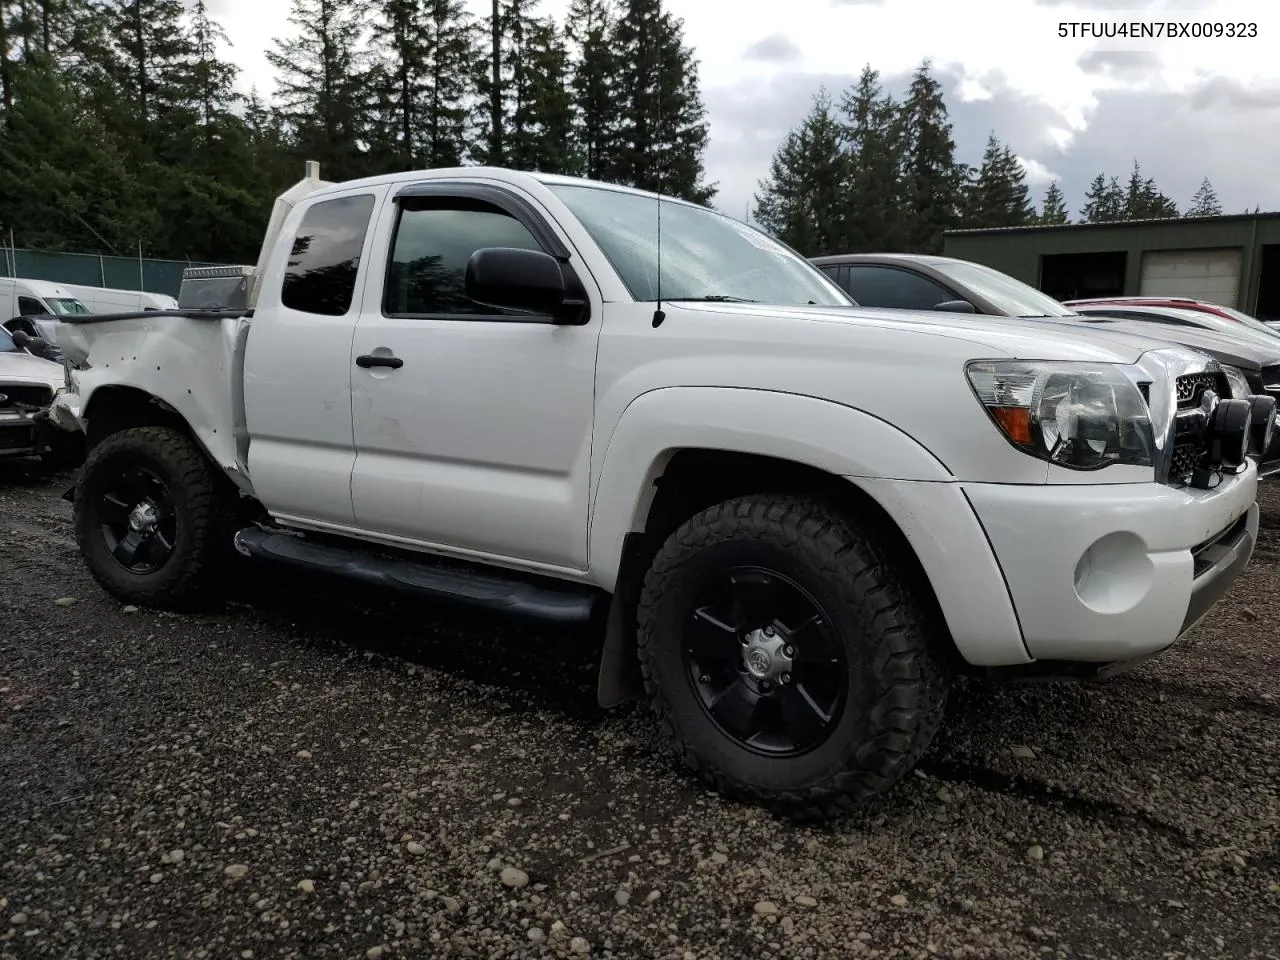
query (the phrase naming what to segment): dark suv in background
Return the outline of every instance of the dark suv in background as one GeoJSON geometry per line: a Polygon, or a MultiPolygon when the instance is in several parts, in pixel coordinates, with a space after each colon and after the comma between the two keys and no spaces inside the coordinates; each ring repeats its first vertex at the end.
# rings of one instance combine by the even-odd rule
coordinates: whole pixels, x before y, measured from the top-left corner
{"type": "Polygon", "coordinates": [[[968,261],[938,256],[907,254],[851,254],[813,258],[812,262],[863,307],[921,310],[1030,318],[1076,317],[1073,310],[1023,282],[991,268],[968,261]]]}

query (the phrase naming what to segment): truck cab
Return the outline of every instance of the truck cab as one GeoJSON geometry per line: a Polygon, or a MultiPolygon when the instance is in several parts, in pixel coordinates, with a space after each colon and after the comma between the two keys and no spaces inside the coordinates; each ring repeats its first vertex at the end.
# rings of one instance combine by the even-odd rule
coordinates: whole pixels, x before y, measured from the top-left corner
{"type": "Polygon", "coordinates": [[[936,732],[953,675],[1102,676],[1167,649],[1204,617],[1249,560],[1258,529],[1256,453],[1269,443],[1276,405],[1270,397],[1231,398],[1222,369],[1208,357],[1117,333],[1029,326],[1016,320],[859,308],[812,264],[764,233],[701,206],[609,184],[489,168],[457,168],[324,184],[314,170],[277,202],[257,266],[194,274],[192,281],[241,299],[199,309],[69,319],[58,325],[70,386],[50,413],[57,425],[84,434],[90,450],[75,491],[76,532],[91,573],[121,602],[179,608],[206,596],[232,552],[331,577],[601,630],[599,703],[646,699],[687,764],[718,790],[798,815],[829,814],[865,803],[909,772],[936,732]]]}

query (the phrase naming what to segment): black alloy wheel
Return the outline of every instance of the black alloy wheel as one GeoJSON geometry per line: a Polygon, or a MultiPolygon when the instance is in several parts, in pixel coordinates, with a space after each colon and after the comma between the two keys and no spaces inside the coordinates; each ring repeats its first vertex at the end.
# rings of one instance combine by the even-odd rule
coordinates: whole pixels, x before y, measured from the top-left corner
{"type": "Polygon", "coordinates": [[[843,648],[831,629],[829,618],[811,594],[785,575],[763,567],[742,566],[730,568],[699,592],[688,619],[683,644],[685,668],[703,707],[719,729],[746,748],[773,757],[795,756],[813,750],[830,736],[849,696],[848,672],[843,648]]]}
{"type": "Polygon", "coordinates": [[[96,517],[107,549],[114,560],[130,573],[144,575],[155,573],[169,561],[173,554],[178,531],[177,517],[172,495],[164,481],[153,471],[142,465],[131,465],[123,469],[108,481],[97,506],[96,517]]]}
{"type": "Polygon", "coordinates": [[[637,651],[649,704],[685,765],[718,791],[802,818],[824,818],[856,808],[893,787],[917,763],[942,721],[949,682],[945,628],[883,528],[860,522],[854,508],[803,496],[758,493],[716,504],[694,515],[666,538],[645,576],[637,611],[637,651]]]}
{"type": "Polygon", "coordinates": [[[186,609],[220,579],[220,569],[233,555],[231,545],[237,506],[227,481],[219,476],[211,461],[190,435],[168,427],[150,426],[122,430],[103,439],[91,449],[80,471],[74,501],[76,538],[91,573],[105,589],[122,602],[155,608],[186,609]]]}

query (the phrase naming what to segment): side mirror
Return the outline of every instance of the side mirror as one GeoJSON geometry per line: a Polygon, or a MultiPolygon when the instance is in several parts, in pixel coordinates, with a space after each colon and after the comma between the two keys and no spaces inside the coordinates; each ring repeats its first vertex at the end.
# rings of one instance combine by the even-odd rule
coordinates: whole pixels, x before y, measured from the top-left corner
{"type": "Polygon", "coordinates": [[[465,273],[464,288],[467,297],[483,305],[536,313],[553,314],[565,304],[566,288],[564,276],[559,261],[540,251],[512,248],[484,248],[476,251],[469,260],[465,273]]]}
{"type": "Polygon", "coordinates": [[[973,304],[965,300],[953,300],[951,301],[945,301],[937,304],[931,309],[940,312],[975,314],[978,312],[973,304]]]}

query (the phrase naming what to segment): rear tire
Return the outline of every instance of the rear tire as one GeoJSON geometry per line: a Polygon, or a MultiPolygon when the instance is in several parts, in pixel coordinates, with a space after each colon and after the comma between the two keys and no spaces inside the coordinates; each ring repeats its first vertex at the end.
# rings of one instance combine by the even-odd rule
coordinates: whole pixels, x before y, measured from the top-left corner
{"type": "Polygon", "coordinates": [[[949,677],[936,638],[929,636],[927,607],[913,596],[901,569],[875,542],[834,511],[809,498],[756,495],[718,504],[689,519],[664,543],[645,579],[638,615],[638,651],[647,694],[661,724],[688,766],[719,792],[799,817],[828,817],[857,808],[891,788],[909,772],[930,744],[944,713],[949,677]]]}
{"type": "Polygon", "coordinates": [[[75,498],[75,529],[78,545],[92,575],[104,589],[123,602],[156,608],[183,609],[200,599],[214,583],[218,565],[228,554],[230,505],[220,477],[199,446],[186,434],[167,427],[142,427],[121,431],[106,438],[89,453],[81,470],[75,498]]]}

